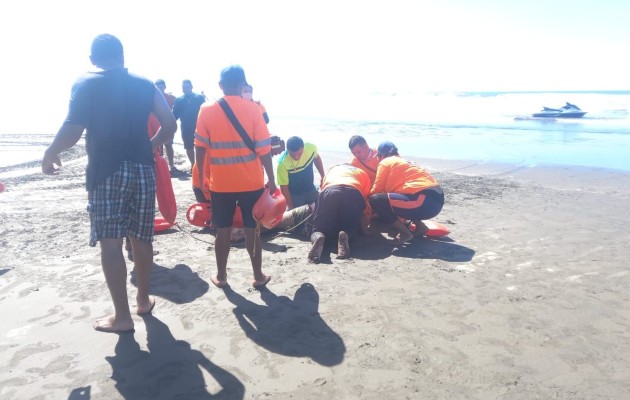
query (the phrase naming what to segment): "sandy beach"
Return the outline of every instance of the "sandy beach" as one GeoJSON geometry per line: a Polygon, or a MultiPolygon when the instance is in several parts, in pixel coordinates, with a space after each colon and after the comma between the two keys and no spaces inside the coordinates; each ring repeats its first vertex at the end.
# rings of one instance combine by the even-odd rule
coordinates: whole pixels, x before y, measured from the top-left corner
{"type": "MultiPolygon", "coordinates": [[[[351,260],[336,260],[334,252],[319,265],[307,264],[308,242],[290,235],[264,235],[263,267],[273,278],[266,290],[252,290],[250,261],[243,246],[233,247],[228,266],[230,289],[217,289],[208,280],[215,271],[213,235],[187,223],[184,212],[194,200],[189,177],[172,179],[178,202],[178,227],[156,236],[151,292],[158,302],[151,316],[135,317],[135,332],[117,335],[93,331],[91,322],[113,310],[101,268],[99,250],[88,246],[89,225],[84,184],[85,151],[79,146],[62,155],[63,172],[55,178],[36,173],[5,169],[0,204],[0,396],[2,400],[35,399],[314,399],[630,399],[630,275],[628,268],[630,233],[630,174],[605,170],[562,167],[512,167],[498,164],[416,159],[439,179],[446,194],[446,206],[435,220],[449,226],[450,236],[439,240],[418,238],[403,248],[394,248],[383,235],[365,237],[351,244],[351,260]]],[[[349,154],[327,152],[322,154],[325,167],[348,160],[349,154]]],[[[129,261],[128,293],[135,298],[133,264],[129,261]]],[[[187,168],[182,147],[176,147],[178,163],[187,168]]]]}

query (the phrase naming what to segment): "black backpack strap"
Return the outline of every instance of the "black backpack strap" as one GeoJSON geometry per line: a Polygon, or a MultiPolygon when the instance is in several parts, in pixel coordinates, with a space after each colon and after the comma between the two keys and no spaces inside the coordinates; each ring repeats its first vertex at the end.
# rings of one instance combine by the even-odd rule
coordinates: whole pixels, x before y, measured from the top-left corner
{"type": "Polygon", "coordinates": [[[357,159],[361,164],[365,166],[365,168],[375,173],[376,173],[376,170],[375,170],[367,165],[367,164],[362,161],[357,159]]]}
{"type": "Polygon", "coordinates": [[[242,126],[227,103],[224,98],[221,98],[217,101],[230,121],[241,137],[243,141],[250,150],[255,153],[255,145],[254,143],[242,126]]]}

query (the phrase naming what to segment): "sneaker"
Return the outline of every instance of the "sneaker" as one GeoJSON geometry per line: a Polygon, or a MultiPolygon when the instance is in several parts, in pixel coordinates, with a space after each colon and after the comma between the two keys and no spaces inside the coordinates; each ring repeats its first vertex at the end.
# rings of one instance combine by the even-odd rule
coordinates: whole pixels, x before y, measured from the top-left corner
{"type": "Polygon", "coordinates": [[[347,259],[350,257],[350,253],[348,237],[347,233],[345,231],[341,231],[339,234],[338,239],[338,247],[337,258],[340,259],[347,259]]]}

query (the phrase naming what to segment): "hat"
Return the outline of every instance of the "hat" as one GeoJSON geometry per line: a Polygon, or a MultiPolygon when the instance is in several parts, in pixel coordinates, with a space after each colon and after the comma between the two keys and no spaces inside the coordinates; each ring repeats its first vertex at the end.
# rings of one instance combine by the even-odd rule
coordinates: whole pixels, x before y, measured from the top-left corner
{"type": "Polygon", "coordinates": [[[388,141],[383,141],[385,142],[380,143],[378,147],[378,151],[377,152],[378,156],[383,156],[385,157],[397,154],[398,150],[394,144],[392,142],[388,141]]]}

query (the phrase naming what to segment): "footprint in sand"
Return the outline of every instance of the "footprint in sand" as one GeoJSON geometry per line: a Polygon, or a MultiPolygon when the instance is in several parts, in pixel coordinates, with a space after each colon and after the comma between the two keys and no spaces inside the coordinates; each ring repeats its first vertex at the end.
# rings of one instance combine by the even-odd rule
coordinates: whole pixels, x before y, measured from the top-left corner
{"type": "Polygon", "coordinates": [[[44,353],[52,350],[60,346],[57,345],[49,344],[43,344],[40,342],[34,345],[25,346],[26,347],[17,351],[13,356],[9,362],[9,367],[14,367],[18,365],[21,361],[30,356],[35,354],[44,353]]]}

